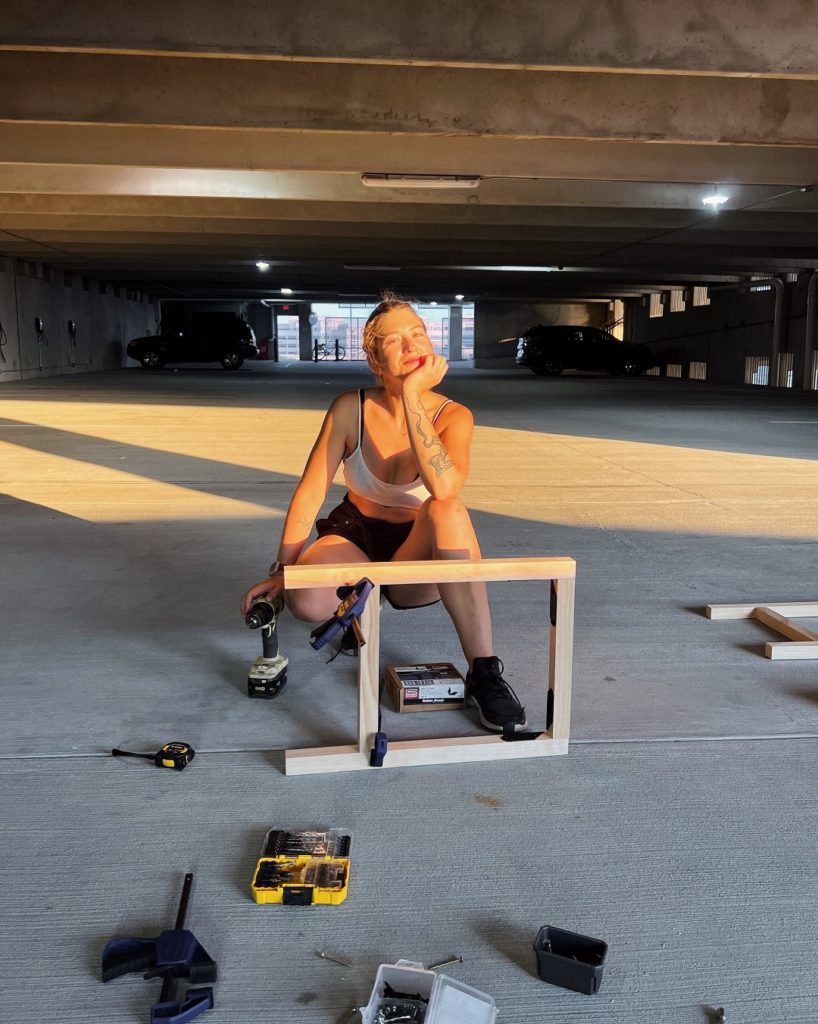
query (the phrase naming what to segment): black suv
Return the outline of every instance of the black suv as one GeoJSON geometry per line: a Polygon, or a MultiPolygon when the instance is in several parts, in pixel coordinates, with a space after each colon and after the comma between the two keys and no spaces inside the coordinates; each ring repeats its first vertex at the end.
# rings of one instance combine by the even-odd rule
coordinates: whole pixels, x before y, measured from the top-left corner
{"type": "Polygon", "coordinates": [[[233,314],[210,313],[194,315],[190,322],[180,323],[172,328],[167,326],[156,335],[133,339],[127,345],[127,356],[138,361],[146,368],[155,369],[170,363],[219,361],[226,370],[237,370],[245,360],[258,358],[258,349],[254,332],[246,322],[233,314]]]}
{"type": "Polygon", "coordinates": [[[605,330],[596,327],[563,325],[538,325],[528,329],[517,341],[516,363],[530,368],[535,374],[557,376],[566,368],[607,372],[613,375],[623,374],[637,376],[657,363],[655,357],[647,346],[621,342],[605,330]]]}

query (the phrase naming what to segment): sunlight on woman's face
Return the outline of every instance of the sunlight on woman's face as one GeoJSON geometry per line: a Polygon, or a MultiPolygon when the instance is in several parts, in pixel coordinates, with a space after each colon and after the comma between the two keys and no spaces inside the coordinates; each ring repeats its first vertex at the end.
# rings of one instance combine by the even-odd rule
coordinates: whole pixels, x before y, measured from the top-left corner
{"type": "Polygon", "coordinates": [[[377,372],[400,376],[407,374],[417,367],[421,357],[434,351],[422,320],[411,307],[400,307],[383,315],[378,325],[378,339],[376,351],[377,372]]]}

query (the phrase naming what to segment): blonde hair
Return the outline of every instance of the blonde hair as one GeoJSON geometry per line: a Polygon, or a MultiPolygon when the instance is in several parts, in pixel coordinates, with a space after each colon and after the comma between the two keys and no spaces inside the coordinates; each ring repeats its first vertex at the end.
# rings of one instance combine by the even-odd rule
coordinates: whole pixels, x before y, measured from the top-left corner
{"type": "Polygon", "coordinates": [[[383,291],[381,295],[381,301],[368,318],[363,331],[362,344],[364,354],[371,365],[377,362],[377,344],[379,337],[379,326],[381,318],[386,314],[396,309],[403,308],[413,309],[412,301],[391,291],[383,291]]]}

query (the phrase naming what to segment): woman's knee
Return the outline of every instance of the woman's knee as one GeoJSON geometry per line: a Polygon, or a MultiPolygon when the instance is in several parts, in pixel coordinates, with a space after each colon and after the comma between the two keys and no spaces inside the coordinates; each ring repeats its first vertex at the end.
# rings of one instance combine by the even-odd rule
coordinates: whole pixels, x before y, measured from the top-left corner
{"type": "Polygon", "coordinates": [[[433,522],[450,523],[459,519],[469,520],[468,510],[458,496],[448,498],[430,498],[425,502],[424,509],[426,516],[433,522]]]}
{"type": "Polygon", "coordinates": [[[445,533],[472,534],[472,528],[471,520],[468,510],[462,501],[456,497],[439,499],[433,498],[428,500],[425,507],[425,513],[428,520],[436,534],[445,533]]]}
{"type": "Polygon", "coordinates": [[[427,500],[424,510],[431,535],[430,539],[434,552],[434,557],[479,557],[479,547],[468,510],[461,500],[456,498],[434,499],[427,500]]]}
{"type": "Polygon", "coordinates": [[[284,597],[286,605],[291,614],[298,620],[308,622],[321,622],[330,617],[336,609],[338,604],[338,598],[333,590],[296,590],[285,592],[284,597]]]}

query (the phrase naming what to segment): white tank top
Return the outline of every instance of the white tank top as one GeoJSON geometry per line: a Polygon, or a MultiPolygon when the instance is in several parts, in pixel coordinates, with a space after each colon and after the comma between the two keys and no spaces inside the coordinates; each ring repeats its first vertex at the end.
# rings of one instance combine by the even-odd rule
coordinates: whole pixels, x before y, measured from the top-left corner
{"type": "MultiPolygon", "coordinates": [[[[355,493],[385,507],[409,510],[417,510],[431,495],[419,476],[411,483],[399,484],[387,483],[374,476],[365,463],[362,452],[363,423],[364,419],[363,415],[365,395],[364,389],[359,389],[358,432],[356,449],[343,461],[343,475],[347,487],[355,493]]],[[[442,410],[451,400],[446,398],[437,409],[431,419],[433,425],[436,421],[442,410]]]]}

